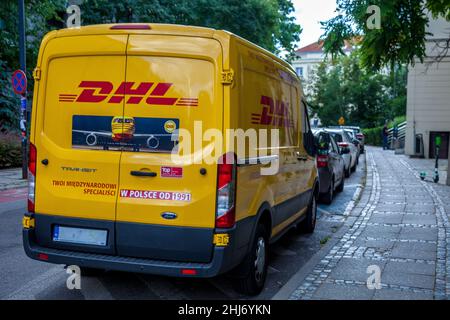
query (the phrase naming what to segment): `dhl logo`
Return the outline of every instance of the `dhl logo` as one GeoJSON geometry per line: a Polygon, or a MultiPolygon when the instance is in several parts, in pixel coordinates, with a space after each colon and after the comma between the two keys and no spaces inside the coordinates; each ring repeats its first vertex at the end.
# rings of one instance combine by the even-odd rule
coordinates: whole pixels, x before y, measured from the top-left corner
{"type": "Polygon", "coordinates": [[[289,114],[288,102],[279,101],[267,96],[261,96],[260,104],[263,106],[261,113],[252,113],[251,122],[252,124],[269,125],[276,127],[293,127],[294,123],[289,114]]]}
{"type": "Polygon", "coordinates": [[[186,98],[166,97],[166,94],[173,85],[172,83],[165,83],[143,82],[137,84],[134,82],[122,82],[111,96],[115,86],[110,82],[106,81],[81,81],[78,87],[84,89],[79,95],[73,94],[59,94],[59,102],[99,103],[106,100],[110,103],[116,104],[121,103],[126,99],[126,104],[140,104],[145,98],[145,102],[150,105],[181,106],[198,106],[198,99],[194,98],[186,98]]]}

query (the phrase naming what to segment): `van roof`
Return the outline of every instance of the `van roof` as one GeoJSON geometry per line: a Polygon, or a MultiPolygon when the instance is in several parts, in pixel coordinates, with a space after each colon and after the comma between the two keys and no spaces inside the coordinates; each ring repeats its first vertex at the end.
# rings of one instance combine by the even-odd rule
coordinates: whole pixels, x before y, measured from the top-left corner
{"type": "Polygon", "coordinates": [[[273,54],[273,53],[237,35],[225,30],[219,30],[211,28],[194,26],[170,24],[150,23],[120,23],[118,24],[105,24],[89,25],[76,28],[70,28],[60,29],[52,32],[54,37],[64,37],[85,35],[106,34],[162,34],[186,36],[193,36],[197,37],[214,38],[215,33],[220,33],[228,35],[228,36],[238,38],[250,45],[251,45],[261,50],[285,67],[289,68],[294,75],[296,75],[293,68],[289,63],[273,54]]]}
{"type": "Polygon", "coordinates": [[[210,28],[190,26],[170,24],[137,23],[122,23],[118,24],[103,24],[83,26],[78,28],[57,29],[56,37],[72,36],[77,35],[106,34],[124,34],[122,33],[131,34],[139,34],[146,33],[150,34],[155,33],[159,34],[186,35],[205,37],[212,37],[216,30],[210,28]]]}

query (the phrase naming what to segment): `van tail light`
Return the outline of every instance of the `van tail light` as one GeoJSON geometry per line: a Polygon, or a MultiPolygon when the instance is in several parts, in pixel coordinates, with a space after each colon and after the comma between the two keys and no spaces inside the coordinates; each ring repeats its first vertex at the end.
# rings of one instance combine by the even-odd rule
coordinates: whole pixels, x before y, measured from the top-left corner
{"type": "Polygon", "coordinates": [[[317,158],[317,167],[320,168],[327,167],[328,165],[328,155],[318,155],[317,158]]]}
{"type": "Polygon", "coordinates": [[[28,212],[34,213],[35,211],[35,187],[36,171],[37,151],[35,146],[31,143],[29,145],[28,172],[28,212]]]}
{"type": "Polygon", "coordinates": [[[236,163],[236,157],[234,153],[226,153],[219,160],[217,172],[217,188],[216,211],[216,228],[230,228],[234,226],[235,222],[235,211],[236,189],[236,174],[237,170],[236,163]]]}
{"type": "Polygon", "coordinates": [[[364,138],[364,134],[360,133],[357,133],[356,136],[357,139],[362,140],[364,138]]]}
{"type": "Polygon", "coordinates": [[[349,147],[349,144],[346,142],[339,142],[338,144],[340,147],[347,148],[349,147]]]}

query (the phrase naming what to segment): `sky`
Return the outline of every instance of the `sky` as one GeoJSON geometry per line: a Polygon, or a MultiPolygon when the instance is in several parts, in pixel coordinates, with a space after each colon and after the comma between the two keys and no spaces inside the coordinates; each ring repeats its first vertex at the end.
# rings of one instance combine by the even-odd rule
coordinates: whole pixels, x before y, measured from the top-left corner
{"type": "Polygon", "coordinates": [[[302,27],[303,31],[300,37],[300,42],[298,45],[299,48],[306,46],[317,41],[319,37],[323,34],[323,30],[321,28],[320,21],[325,21],[333,17],[336,6],[336,0],[292,0],[295,7],[295,15],[297,22],[302,27]]]}

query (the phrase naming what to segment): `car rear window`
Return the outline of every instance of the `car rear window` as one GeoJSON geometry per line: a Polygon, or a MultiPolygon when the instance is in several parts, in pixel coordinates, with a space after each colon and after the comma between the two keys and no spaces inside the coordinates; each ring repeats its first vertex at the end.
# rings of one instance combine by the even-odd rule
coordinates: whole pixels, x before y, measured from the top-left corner
{"type": "Polygon", "coordinates": [[[331,134],[337,143],[343,142],[343,139],[341,134],[333,132],[329,133],[331,134]]]}

